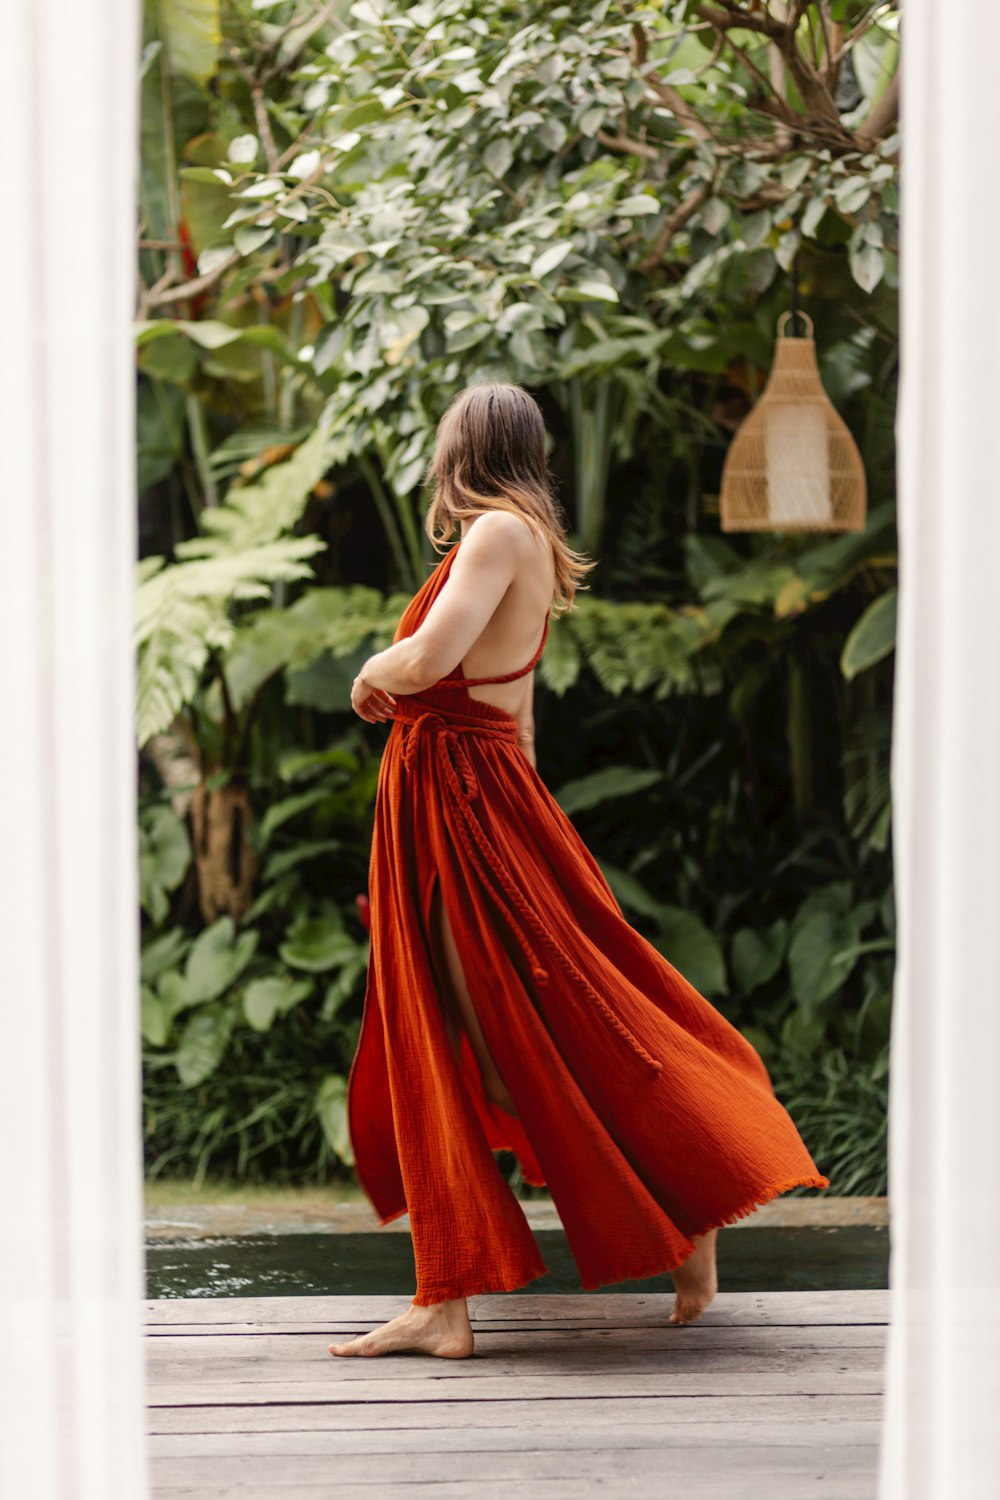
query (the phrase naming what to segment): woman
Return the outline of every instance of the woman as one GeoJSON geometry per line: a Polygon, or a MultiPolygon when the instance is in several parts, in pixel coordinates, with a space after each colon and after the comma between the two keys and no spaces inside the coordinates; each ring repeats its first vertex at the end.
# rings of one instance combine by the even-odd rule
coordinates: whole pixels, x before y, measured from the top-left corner
{"type": "Polygon", "coordinates": [[[795,1185],[826,1187],[755,1050],[627,921],[588,849],[537,774],[533,747],[532,674],[545,646],[552,603],[566,612],[590,563],[567,546],[548,479],[542,414],[516,385],[480,384],[461,392],[440,424],[429,476],[436,491],[424,524],[435,544],[461,532],[403,613],[391,646],[367,660],[354,682],[351,706],[369,723],[393,720],[380,768],[370,867],[371,949],[362,1029],[349,1083],[348,1110],[358,1175],[382,1223],[410,1212],[417,1291],[407,1312],[368,1335],[329,1346],[333,1355],[375,1355],[406,1350],[462,1358],[474,1349],[466,1297],[522,1287],[546,1271],[525,1217],[491,1154],[504,1147],[516,1153],[526,1182],[548,1185],[586,1289],[670,1271],[677,1291],[671,1322],[688,1323],[701,1314],[716,1292],[716,1230],[795,1185]]]}

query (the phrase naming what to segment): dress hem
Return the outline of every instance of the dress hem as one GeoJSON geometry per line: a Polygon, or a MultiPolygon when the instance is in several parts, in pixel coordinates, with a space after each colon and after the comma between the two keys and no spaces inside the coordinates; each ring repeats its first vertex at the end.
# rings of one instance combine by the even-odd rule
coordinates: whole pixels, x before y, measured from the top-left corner
{"type": "MultiPolygon", "coordinates": [[[[714,1229],[731,1225],[795,1187],[830,1187],[830,1179],[821,1173],[807,1176],[798,1176],[758,1191],[756,1195],[725,1215],[716,1217],[704,1226],[683,1237],[691,1247],[681,1259],[670,1266],[659,1262],[640,1269],[630,1268],[608,1273],[596,1280],[580,1279],[584,1291],[588,1292],[634,1280],[642,1280],[669,1273],[683,1265],[695,1249],[693,1241],[714,1229]]],[[[541,1269],[522,1279],[503,1278],[499,1283],[495,1278],[464,1289],[456,1284],[439,1287],[432,1292],[418,1292],[413,1299],[415,1305],[431,1305],[438,1302],[463,1299],[468,1297],[517,1291],[548,1272],[545,1265],[541,1269]]]]}
{"type": "Polygon", "coordinates": [[[540,1269],[531,1273],[526,1277],[515,1278],[507,1277],[499,1281],[495,1279],[476,1284],[472,1287],[463,1289],[457,1286],[445,1286],[436,1288],[433,1292],[417,1292],[413,1299],[414,1305],[425,1306],[445,1301],[464,1299],[474,1296],[512,1292],[516,1291],[548,1273],[549,1268],[543,1264],[540,1269]]]}
{"type": "Polygon", "coordinates": [[[824,1188],[830,1186],[830,1179],[820,1173],[805,1177],[799,1176],[762,1190],[754,1197],[745,1201],[741,1206],[725,1215],[714,1218],[704,1226],[682,1237],[690,1244],[690,1248],[681,1260],[669,1266],[661,1263],[644,1270],[611,1274],[595,1281],[585,1281],[581,1275],[581,1283],[586,1292],[632,1280],[640,1280],[672,1272],[684,1264],[696,1248],[693,1243],[694,1237],[701,1237],[712,1230],[730,1225],[751,1214],[759,1207],[763,1206],[797,1186],[824,1188]]]}
{"type": "Polygon", "coordinates": [[[379,1225],[383,1227],[405,1216],[409,1211],[407,1206],[404,1206],[385,1215],[378,1214],[378,1219],[379,1225]]]}

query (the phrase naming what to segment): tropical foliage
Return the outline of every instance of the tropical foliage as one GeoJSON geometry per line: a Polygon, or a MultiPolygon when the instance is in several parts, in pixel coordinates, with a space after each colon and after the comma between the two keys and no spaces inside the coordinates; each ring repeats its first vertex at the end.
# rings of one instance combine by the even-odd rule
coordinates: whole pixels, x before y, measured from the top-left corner
{"type": "MultiPolygon", "coordinates": [[[[379,740],[345,711],[356,665],[385,642],[433,555],[422,531],[422,476],[443,406],[472,377],[516,379],[539,396],[573,538],[601,560],[575,612],[554,622],[539,676],[539,767],[592,844],[630,918],[759,1045],[779,1086],[822,1099],[806,1067],[821,1046],[880,1096],[891,984],[892,922],[888,770],[895,594],[892,428],[895,384],[897,10],[872,3],[515,5],[499,0],[309,4],[147,0],[143,85],[143,157],[138,344],[141,517],[139,740],[145,751],[142,845],[149,1148],[151,1169],[321,1175],[349,1162],[342,1101],[366,965],[363,896],[379,740]],[[777,314],[795,297],[814,317],[825,385],[862,446],[872,501],[866,533],[835,538],[718,535],[718,472],[730,436],[764,382],[777,314]]],[[[832,1134],[823,1169],[877,1192],[885,1166],[868,1114],[862,1163],[832,1134]]]]}

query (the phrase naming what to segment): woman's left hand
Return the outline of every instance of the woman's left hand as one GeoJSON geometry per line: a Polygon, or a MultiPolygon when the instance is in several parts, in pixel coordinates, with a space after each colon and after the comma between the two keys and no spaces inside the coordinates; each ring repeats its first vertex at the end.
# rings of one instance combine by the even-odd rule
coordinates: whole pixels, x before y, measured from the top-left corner
{"type": "Polygon", "coordinates": [[[371,687],[360,674],[354,680],[351,696],[351,706],[362,719],[372,723],[383,722],[392,715],[396,707],[395,698],[386,691],[371,687]]]}

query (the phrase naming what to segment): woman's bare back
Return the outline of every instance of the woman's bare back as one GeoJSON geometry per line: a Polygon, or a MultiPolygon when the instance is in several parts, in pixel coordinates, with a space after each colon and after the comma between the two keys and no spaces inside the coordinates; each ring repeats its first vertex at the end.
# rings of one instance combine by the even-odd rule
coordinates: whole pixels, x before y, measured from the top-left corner
{"type": "MultiPolygon", "coordinates": [[[[524,561],[520,562],[514,578],[485,628],[461,662],[461,670],[467,678],[503,676],[520,668],[533,657],[538,648],[555,589],[555,568],[551,545],[537,536],[525,523],[524,561]]],[[[472,698],[499,707],[521,721],[530,718],[534,671],[511,682],[484,684],[467,689],[472,698]]],[[[474,521],[464,531],[463,536],[475,525],[474,521]]]]}

